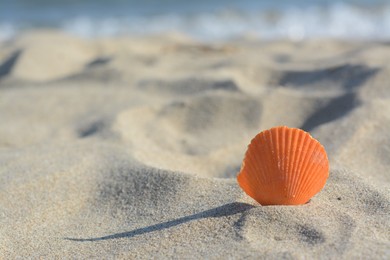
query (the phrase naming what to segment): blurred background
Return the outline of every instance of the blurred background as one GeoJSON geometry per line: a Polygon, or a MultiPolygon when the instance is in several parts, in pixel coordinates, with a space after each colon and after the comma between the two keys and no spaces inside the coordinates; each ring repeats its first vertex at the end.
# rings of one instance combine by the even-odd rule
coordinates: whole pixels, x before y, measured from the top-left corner
{"type": "Polygon", "coordinates": [[[344,39],[373,40],[386,40],[390,38],[390,1],[378,0],[351,0],[347,1],[329,0],[299,0],[293,1],[287,0],[271,1],[243,0],[239,1],[227,0],[201,0],[193,1],[171,0],[147,0],[141,1],[129,0],[0,0],[0,40],[9,39],[19,32],[33,28],[58,28],[74,34],[89,37],[110,36],[132,34],[150,34],[172,32],[180,32],[205,41],[236,38],[244,36],[248,36],[263,39],[285,38],[293,40],[300,40],[309,38],[328,37],[344,39]]]}

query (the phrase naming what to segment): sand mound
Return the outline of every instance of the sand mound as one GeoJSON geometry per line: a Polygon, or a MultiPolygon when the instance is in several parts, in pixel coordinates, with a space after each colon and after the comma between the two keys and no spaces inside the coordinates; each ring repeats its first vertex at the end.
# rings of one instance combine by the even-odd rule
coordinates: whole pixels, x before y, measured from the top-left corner
{"type": "Polygon", "coordinates": [[[90,49],[86,43],[78,39],[58,33],[52,32],[50,33],[43,33],[31,35],[28,35],[19,39],[13,44],[17,50],[17,58],[14,53],[14,59],[17,59],[17,63],[13,67],[11,73],[13,77],[19,78],[24,80],[43,81],[61,78],[76,72],[83,68],[85,63],[86,63],[94,56],[94,52],[90,49]]]}
{"type": "Polygon", "coordinates": [[[390,106],[387,85],[389,46],[375,43],[345,43],[325,40],[298,43],[238,41],[221,44],[200,44],[180,36],[166,36],[89,40],[81,40],[55,32],[30,33],[0,46],[0,206],[0,255],[4,258],[194,258],[286,258],[345,259],[364,258],[389,259],[390,229],[389,159],[390,106]],[[329,155],[331,168],[330,177],[324,189],[307,204],[295,207],[275,206],[262,207],[240,190],[235,179],[247,146],[253,136],[262,130],[277,125],[303,128],[323,143],[329,155]]]}

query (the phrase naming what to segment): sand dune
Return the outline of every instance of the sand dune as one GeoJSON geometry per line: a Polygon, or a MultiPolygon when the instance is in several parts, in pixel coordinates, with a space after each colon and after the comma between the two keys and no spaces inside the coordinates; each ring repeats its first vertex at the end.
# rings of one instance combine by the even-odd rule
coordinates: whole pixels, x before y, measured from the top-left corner
{"type": "Polygon", "coordinates": [[[388,157],[390,149],[390,90],[387,85],[389,70],[390,46],[378,43],[353,43],[322,40],[293,43],[285,41],[266,42],[242,41],[208,44],[201,44],[178,34],[148,37],[83,40],[60,32],[30,32],[0,46],[0,235],[0,255],[4,258],[54,258],[193,258],[249,258],[388,259],[390,255],[390,161],[388,157]],[[300,206],[260,206],[240,190],[235,179],[248,144],[253,136],[260,131],[278,125],[301,128],[308,131],[324,145],[330,158],[330,177],[324,189],[307,204],[300,206]]]}

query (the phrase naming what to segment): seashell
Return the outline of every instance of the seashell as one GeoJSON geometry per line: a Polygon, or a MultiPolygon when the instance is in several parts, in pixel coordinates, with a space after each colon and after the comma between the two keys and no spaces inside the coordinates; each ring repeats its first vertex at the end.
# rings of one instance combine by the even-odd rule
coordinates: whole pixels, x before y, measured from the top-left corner
{"type": "Polygon", "coordinates": [[[329,174],[329,165],[327,155],[323,146],[308,133],[300,129],[293,128],[289,128],[285,126],[280,126],[263,131],[254,137],[249,145],[239,173],[237,179],[240,186],[247,194],[262,205],[297,205],[306,203],[324,187],[329,174]]]}

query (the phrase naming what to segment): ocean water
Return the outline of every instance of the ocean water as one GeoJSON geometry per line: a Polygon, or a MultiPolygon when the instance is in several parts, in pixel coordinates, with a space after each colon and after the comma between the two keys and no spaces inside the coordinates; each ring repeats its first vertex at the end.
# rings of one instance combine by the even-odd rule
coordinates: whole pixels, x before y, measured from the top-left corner
{"type": "Polygon", "coordinates": [[[246,0],[235,1],[231,0],[200,0],[194,1],[172,0],[146,0],[142,1],[128,0],[0,0],[0,40],[6,40],[25,30],[33,28],[57,28],[75,34],[87,37],[94,37],[118,35],[151,34],[170,32],[180,32],[201,40],[215,40],[237,38],[244,36],[257,37],[263,39],[272,39],[285,38],[293,40],[328,37],[343,39],[370,40],[390,40],[390,1],[378,0],[351,0],[347,1],[331,0],[276,0],[272,1],[246,0]]]}

